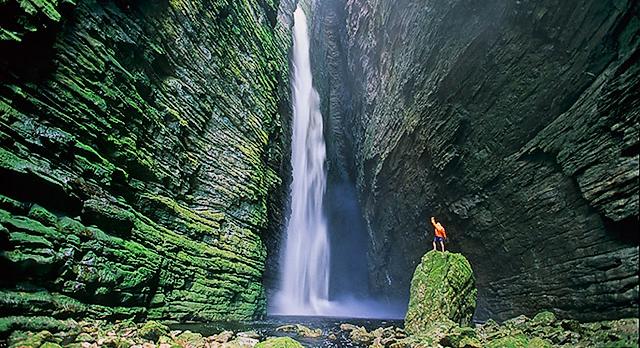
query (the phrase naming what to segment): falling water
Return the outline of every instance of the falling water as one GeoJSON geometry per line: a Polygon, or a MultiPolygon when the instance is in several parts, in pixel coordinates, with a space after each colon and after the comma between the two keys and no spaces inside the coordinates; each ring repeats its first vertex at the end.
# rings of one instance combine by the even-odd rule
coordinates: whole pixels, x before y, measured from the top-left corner
{"type": "Polygon", "coordinates": [[[323,132],[323,120],[319,108],[319,96],[312,84],[312,79],[306,16],[299,6],[294,13],[293,42],[293,77],[292,81],[293,107],[293,130],[291,147],[292,151],[291,160],[293,171],[291,194],[291,215],[288,221],[284,254],[284,265],[281,288],[274,310],[280,314],[299,315],[312,315],[323,314],[328,306],[329,290],[329,257],[330,253],[326,218],[323,209],[323,199],[327,182],[325,166],[326,150],[323,132]]]}
{"type": "MultiPolygon", "coordinates": [[[[292,67],[293,66],[292,90],[293,104],[293,123],[291,160],[293,172],[291,191],[291,213],[286,230],[286,238],[279,290],[271,300],[269,313],[277,315],[312,315],[342,317],[395,318],[403,317],[405,309],[380,303],[372,299],[363,299],[351,294],[330,300],[329,292],[330,266],[330,248],[327,220],[323,206],[327,179],[325,165],[326,149],[323,131],[323,119],[319,109],[320,99],[317,91],[313,88],[310,61],[310,51],[306,17],[299,5],[294,14],[292,67]]],[[[346,246],[354,251],[359,249],[346,246]]],[[[359,257],[352,254],[352,259],[359,257]]],[[[354,275],[352,279],[360,279],[354,275]]]]}

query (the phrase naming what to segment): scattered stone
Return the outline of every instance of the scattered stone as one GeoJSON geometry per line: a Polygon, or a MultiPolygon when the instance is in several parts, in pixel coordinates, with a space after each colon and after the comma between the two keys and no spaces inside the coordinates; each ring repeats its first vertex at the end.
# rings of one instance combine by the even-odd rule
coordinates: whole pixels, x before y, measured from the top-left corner
{"type": "Polygon", "coordinates": [[[548,326],[554,323],[556,320],[554,313],[548,311],[545,311],[538,313],[531,321],[530,325],[535,326],[548,326]]]}
{"type": "Polygon", "coordinates": [[[312,329],[300,324],[295,324],[293,325],[286,325],[276,328],[276,331],[288,332],[292,332],[304,337],[311,338],[316,338],[322,335],[322,329],[312,329]]]}
{"type": "Polygon", "coordinates": [[[233,340],[228,342],[221,345],[221,347],[228,348],[251,348],[255,346],[259,343],[259,339],[255,338],[240,336],[233,340]]]}
{"type": "Polygon", "coordinates": [[[503,326],[511,328],[521,329],[525,329],[526,325],[530,320],[531,319],[524,315],[520,315],[520,316],[515,317],[505,321],[503,324],[503,326]]]}
{"type": "Polygon", "coordinates": [[[439,343],[445,347],[453,347],[460,348],[469,346],[470,347],[481,347],[481,344],[477,338],[476,333],[474,329],[469,327],[459,327],[455,326],[448,332],[446,332],[444,336],[440,339],[439,343]]]}
{"type": "Polygon", "coordinates": [[[519,348],[527,348],[528,340],[526,336],[522,334],[515,336],[509,336],[497,339],[491,342],[487,345],[487,348],[504,348],[508,347],[519,348]]]}
{"type": "MultiPolygon", "coordinates": [[[[553,314],[542,312],[530,319],[520,316],[507,321],[501,325],[491,320],[475,328],[462,326],[450,320],[434,321],[419,334],[407,335],[403,329],[391,326],[376,328],[370,331],[365,328],[349,324],[341,324],[341,332],[330,332],[327,337],[334,344],[341,344],[339,335],[346,335],[349,341],[346,346],[377,348],[421,348],[430,347],[475,348],[485,347],[492,348],[609,347],[638,347],[638,318],[582,324],[573,320],[557,320],[553,314]]],[[[128,322],[112,324],[96,321],[80,322],[72,331],[53,334],[49,331],[29,332],[16,331],[9,336],[8,347],[12,348],[25,347],[57,348],[61,345],[70,348],[129,348],[232,348],[275,347],[301,347],[300,343],[289,337],[271,338],[259,343],[260,337],[256,331],[240,332],[234,340],[234,332],[226,331],[204,338],[201,334],[188,331],[165,331],[154,341],[142,336],[144,327],[162,327],[162,324],[135,324],[128,322]]],[[[279,331],[292,332],[305,331],[300,327],[294,325],[279,329],[279,331]]]]}
{"type": "Polygon", "coordinates": [[[231,340],[234,336],[234,332],[230,331],[224,331],[216,335],[210,337],[211,340],[220,343],[225,343],[231,340]]]}
{"type": "Polygon", "coordinates": [[[168,334],[169,330],[167,326],[162,324],[155,321],[147,321],[138,331],[138,335],[143,338],[156,342],[160,337],[168,334]]]}
{"type": "Polygon", "coordinates": [[[85,332],[82,332],[76,337],[75,342],[95,342],[95,341],[94,337],[89,334],[85,332]]]}
{"type": "Polygon", "coordinates": [[[355,342],[363,344],[369,344],[373,342],[374,338],[372,334],[367,332],[367,330],[363,327],[356,327],[356,328],[350,331],[350,339],[354,341],[355,342]]]}
{"type": "Polygon", "coordinates": [[[198,333],[194,333],[188,330],[186,330],[178,335],[175,339],[175,342],[179,345],[185,348],[199,348],[205,346],[205,340],[202,335],[198,333]]]}
{"type": "Polygon", "coordinates": [[[254,331],[248,331],[244,332],[240,332],[236,335],[239,337],[243,337],[255,339],[260,339],[261,336],[256,332],[254,331]]]}
{"type": "Polygon", "coordinates": [[[340,329],[343,331],[347,331],[348,332],[360,328],[357,326],[352,324],[346,323],[344,323],[340,325],[340,329]]]}

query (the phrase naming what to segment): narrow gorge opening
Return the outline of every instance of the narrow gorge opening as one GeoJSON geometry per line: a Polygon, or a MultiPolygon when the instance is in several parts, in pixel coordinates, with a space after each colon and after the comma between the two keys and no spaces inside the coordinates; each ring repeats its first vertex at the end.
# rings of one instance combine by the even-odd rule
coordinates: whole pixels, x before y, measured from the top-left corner
{"type": "Polygon", "coordinates": [[[294,13],[291,67],[292,122],[291,157],[292,179],[289,198],[290,214],[286,219],[286,225],[282,244],[279,283],[272,293],[269,315],[293,315],[370,318],[401,318],[404,314],[402,304],[395,303],[388,298],[372,298],[368,286],[369,280],[366,251],[368,242],[364,225],[364,221],[357,198],[355,184],[338,175],[328,178],[326,137],[332,133],[325,130],[320,97],[313,83],[310,49],[309,24],[303,8],[299,4],[294,13]]]}
{"type": "Polygon", "coordinates": [[[527,1],[477,0],[268,0],[222,1],[175,0],[154,2],[127,0],[2,0],[0,10],[0,347],[255,347],[525,347],[637,347],[639,295],[639,218],[640,2],[632,0],[527,1]]]}

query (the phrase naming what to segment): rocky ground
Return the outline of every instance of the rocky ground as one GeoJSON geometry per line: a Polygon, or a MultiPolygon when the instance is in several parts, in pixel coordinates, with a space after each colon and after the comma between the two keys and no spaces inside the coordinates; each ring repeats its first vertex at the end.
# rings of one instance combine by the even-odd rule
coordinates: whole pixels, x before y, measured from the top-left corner
{"type": "Polygon", "coordinates": [[[252,330],[220,331],[208,336],[187,330],[174,330],[156,321],[137,324],[131,321],[124,321],[113,324],[102,321],[67,321],[64,328],[58,327],[55,334],[49,331],[14,331],[9,338],[9,347],[42,347],[46,348],[65,347],[159,347],[164,348],[183,347],[187,348],[214,347],[242,348],[281,347],[328,347],[415,348],[432,347],[477,348],[616,347],[637,347],[639,318],[583,323],[569,319],[559,319],[551,311],[543,311],[531,318],[521,315],[499,324],[491,319],[481,325],[470,323],[476,301],[475,279],[468,260],[461,254],[431,251],[424,255],[413,276],[409,307],[403,327],[388,325],[370,329],[349,323],[334,323],[332,327],[314,328],[294,323],[269,329],[255,324],[252,330]]]}
{"type": "Polygon", "coordinates": [[[193,348],[200,347],[224,347],[228,348],[253,347],[259,348],[276,347],[302,347],[299,343],[288,337],[265,337],[255,331],[241,332],[224,331],[207,337],[195,332],[178,330],[170,330],[167,326],[152,320],[141,325],[130,321],[125,321],[113,324],[95,320],[77,322],[71,329],[52,334],[50,331],[30,332],[15,331],[9,338],[9,347],[41,347],[45,348],[66,347],[158,347],[162,348],[189,347],[193,348]]]}
{"type": "Polygon", "coordinates": [[[475,327],[461,326],[446,320],[432,323],[429,329],[417,335],[408,335],[403,328],[391,326],[368,330],[363,327],[345,323],[334,329],[325,330],[309,328],[299,324],[293,324],[276,330],[281,337],[273,337],[259,330],[242,332],[224,331],[208,336],[186,330],[171,330],[166,326],[154,321],[138,324],[128,321],[109,323],[102,321],[83,321],[75,323],[66,330],[55,333],[48,331],[31,332],[17,331],[12,334],[7,342],[9,347],[40,347],[45,348],[68,347],[120,347],[199,348],[222,347],[231,348],[302,347],[301,341],[308,347],[332,347],[411,348],[434,347],[477,348],[522,347],[540,348],[549,347],[638,347],[638,318],[588,323],[580,323],[574,320],[558,319],[550,312],[542,312],[531,318],[520,316],[498,324],[491,320],[475,327]]]}

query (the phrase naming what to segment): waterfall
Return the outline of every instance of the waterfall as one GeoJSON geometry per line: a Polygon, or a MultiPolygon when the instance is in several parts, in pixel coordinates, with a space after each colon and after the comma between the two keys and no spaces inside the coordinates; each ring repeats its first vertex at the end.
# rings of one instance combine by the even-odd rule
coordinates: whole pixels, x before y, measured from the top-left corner
{"type": "Polygon", "coordinates": [[[280,314],[299,315],[321,315],[328,306],[330,253],[326,218],[323,209],[323,200],[327,181],[325,165],[326,149],[323,131],[323,121],[319,106],[319,95],[313,87],[310,60],[310,51],[306,17],[299,5],[294,14],[292,67],[293,71],[292,85],[293,115],[292,150],[291,159],[293,174],[291,192],[291,215],[287,223],[282,280],[280,291],[274,310],[280,314]]]}
{"type": "MultiPolygon", "coordinates": [[[[373,299],[358,298],[352,294],[329,300],[330,258],[330,248],[327,218],[323,207],[327,182],[327,175],[325,166],[326,150],[323,128],[323,119],[320,110],[320,99],[317,91],[313,88],[310,58],[310,47],[307,29],[307,20],[302,9],[298,6],[294,13],[292,69],[292,90],[293,118],[291,147],[292,181],[290,194],[291,214],[287,222],[279,289],[271,300],[269,311],[271,315],[308,315],[380,318],[402,318],[405,310],[390,303],[381,303],[373,299]]],[[[350,246],[346,246],[356,252],[361,249],[350,246]]],[[[352,260],[359,256],[354,254],[352,260]]],[[[360,279],[354,275],[352,279],[360,279]]]]}

